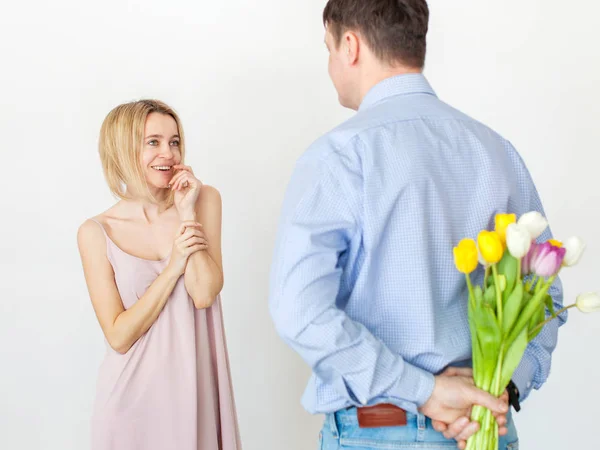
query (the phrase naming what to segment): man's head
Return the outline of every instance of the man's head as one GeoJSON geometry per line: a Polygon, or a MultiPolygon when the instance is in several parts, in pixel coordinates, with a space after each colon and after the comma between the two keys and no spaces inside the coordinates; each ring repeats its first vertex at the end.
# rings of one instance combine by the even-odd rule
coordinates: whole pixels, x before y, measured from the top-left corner
{"type": "Polygon", "coordinates": [[[329,64],[329,73],[339,96],[340,103],[347,108],[357,109],[366,93],[373,85],[386,78],[397,74],[420,72],[424,65],[426,49],[426,36],[428,29],[429,11],[426,0],[329,0],[323,12],[323,21],[326,28],[325,42],[330,53],[329,64]]]}

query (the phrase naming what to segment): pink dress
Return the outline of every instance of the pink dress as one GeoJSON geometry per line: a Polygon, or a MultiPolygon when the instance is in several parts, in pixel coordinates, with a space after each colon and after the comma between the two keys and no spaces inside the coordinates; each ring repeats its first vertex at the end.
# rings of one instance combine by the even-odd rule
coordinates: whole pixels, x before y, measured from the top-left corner
{"type": "MultiPolygon", "coordinates": [[[[108,346],[106,356],[100,367],[97,386],[97,392],[92,420],[92,450],[241,450],[221,309],[220,298],[209,309],[197,310],[187,292],[181,276],[157,320],[126,354],[121,355],[108,346]]],[[[145,260],[126,253],[117,246],[105,232],[108,258],[114,269],[116,283],[125,308],[129,308],[139,299],[168,263],[168,258],[160,261],[145,260]]]]}

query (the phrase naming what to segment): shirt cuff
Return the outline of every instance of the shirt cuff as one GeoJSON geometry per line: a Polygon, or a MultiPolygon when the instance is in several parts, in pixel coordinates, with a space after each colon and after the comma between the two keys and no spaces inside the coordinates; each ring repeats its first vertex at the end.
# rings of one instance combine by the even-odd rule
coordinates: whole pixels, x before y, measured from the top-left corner
{"type": "Polygon", "coordinates": [[[513,374],[512,379],[519,391],[519,398],[521,402],[527,398],[531,391],[533,386],[533,382],[537,369],[537,363],[525,353],[519,365],[513,374]]]}
{"type": "Polygon", "coordinates": [[[427,402],[432,395],[435,384],[435,379],[433,374],[408,363],[405,362],[402,375],[395,386],[392,396],[397,402],[398,405],[410,412],[416,413],[418,408],[427,402]]]}

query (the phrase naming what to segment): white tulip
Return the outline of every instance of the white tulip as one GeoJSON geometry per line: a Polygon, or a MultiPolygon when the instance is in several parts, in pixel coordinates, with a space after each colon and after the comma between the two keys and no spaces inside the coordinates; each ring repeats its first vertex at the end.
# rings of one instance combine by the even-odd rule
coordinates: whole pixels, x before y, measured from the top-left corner
{"type": "Polygon", "coordinates": [[[527,227],[523,225],[512,223],[506,228],[506,239],[507,247],[510,253],[514,258],[521,259],[529,252],[532,242],[532,237],[527,227]]]}
{"type": "Polygon", "coordinates": [[[484,268],[488,268],[490,265],[485,260],[482,255],[478,246],[477,250],[478,256],[478,261],[484,268]]]}
{"type": "Polygon", "coordinates": [[[480,252],[478,250],[478,260],[479,264],[484,265],[482,266],[487,266],[487,262],[484,260],[480,252]]]}
{"type": "Polygon", "coordinates": [[[526,227],[530,234],[532,239],[537,239],[544,231],[547,228],[548,224],[547,220],[542,216],[542,214],[536,211],[532,211],[522,215],[516,223],[525,227],[526,227]]]}
{"type": "Polygon", "coordinates": [[[600,295],[591,291],[590,293],[581,294],[577,297],[576,302],[576,306],[581,312],[588,313],[593,312],[600,311],[600,295]]]}
{"type": "Polygon", "coordinates": [[[563,261],[563,265],[569,267],[577,264],[581,257],[584,251],[586,246],[582,239],[576,236],[572,236],[564,242],[563,246],[566,250],[565,256],[563,261]]]}

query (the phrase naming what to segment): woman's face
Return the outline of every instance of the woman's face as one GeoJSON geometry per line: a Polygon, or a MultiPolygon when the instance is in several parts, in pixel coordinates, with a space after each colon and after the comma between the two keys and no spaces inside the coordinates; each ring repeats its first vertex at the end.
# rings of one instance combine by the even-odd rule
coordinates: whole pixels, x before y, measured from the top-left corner
{"type": "Polygon", "coordinates": [[[167,188],[174,174],[173,166],[181,163],[180,140],[176,121],[170,115],[158,113],[152,113],[147,116],[145,125],[144,140],[141,156],[142,161],[142,166],[146,174],[146,180],[150,188],[156,188],[160,189],[167,188]]]}

